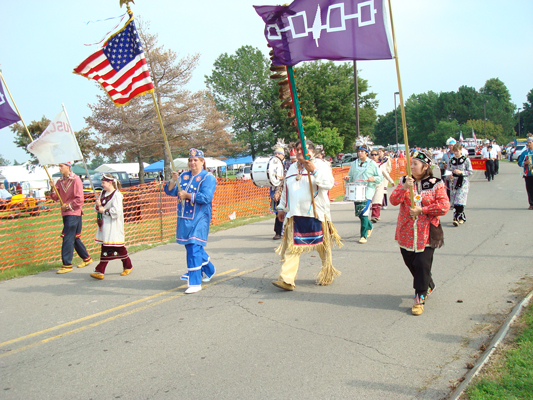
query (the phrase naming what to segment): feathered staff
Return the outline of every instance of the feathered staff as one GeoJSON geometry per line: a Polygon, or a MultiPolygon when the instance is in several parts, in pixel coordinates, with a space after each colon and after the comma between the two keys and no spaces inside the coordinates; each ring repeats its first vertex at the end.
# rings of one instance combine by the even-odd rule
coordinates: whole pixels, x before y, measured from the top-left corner
{"type": "MultiPolygon", "coordinates": [[[[279,99],[282,100],[281,108],[289,108],[287,116],[292,119],[291,125],[297,128],[305,160],[313,159],[307,150],[306,141],[298,95],[298,91],[296,87],[294,76],[293,66],[279,66],[271,64],[270,69],[273,73],[269,78],[278,80],[279,90],[279,99]]],[[[309,184],[312,202],[314,217],[317,218],[316,207],[313,192],[312,183],[309,176],[309,184]]],[[[270,52],[270,58],[272,59],[274,55],[273,49],[270,52]]]]}

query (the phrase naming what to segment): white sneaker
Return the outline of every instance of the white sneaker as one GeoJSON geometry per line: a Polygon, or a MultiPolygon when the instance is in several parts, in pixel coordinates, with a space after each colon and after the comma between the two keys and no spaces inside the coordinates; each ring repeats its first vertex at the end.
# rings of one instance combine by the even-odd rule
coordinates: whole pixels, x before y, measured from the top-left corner
{"type": "Polygon", "coordinates": [[[208,277],[204,275],[203,279],[202,277],[202,282],[210,282],[210,281],[212,277],[208,277]]]}
{"type": "Polygon", "coordinates": [[[203,288],[200,286],[191,286],[193,287],[189,287],[185,292],[185,294],[191,294],[199,292],[203,288]]]}
{"type": "Polygon", "coordinates": [[[359,243],[363,244],[366,243],[367,243],[367,239],[363,237],[361,237],[359,241],[359,243]]]}

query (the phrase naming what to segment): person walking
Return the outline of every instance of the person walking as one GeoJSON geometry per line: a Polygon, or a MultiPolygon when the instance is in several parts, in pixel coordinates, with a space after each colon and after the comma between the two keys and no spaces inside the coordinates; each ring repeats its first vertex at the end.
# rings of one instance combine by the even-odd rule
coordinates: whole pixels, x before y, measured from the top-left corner
{"type": "Polygon", "coordinates": [[[293,291],[295,287],[295,279],[299,267],[300,255],[305,252],[309,252],[316,249],[322,261],[322,267],[316,281],[317,285],[329,285],[341,273],[333,267],[331,247],[334,243],[341,247],[341,240],[331,221],[328,191],[333,187],[335,182],[331,168],[328,162],[315,158],[314,151],[315,145],[307,140],[306,144],[310,160],[305,159],[301,141],[297,145],[296,150],[297,162],[292,164],[287,172],[278,209],[278,217],[282,222],[286,220],[285,227],[285,232],[280,246],[276,249],[276,253],[280,254],[282,265],[278,279],[271,282],[274,286],[287,291],[293,291]],[[309,181],[311,182],[313,194],[311,193],[309,181]]]}
{"type": "Polygon", "coordinates": [[[209,282],[215,273],[215,268],[204,248],[207,244],[209,230],[212,212],[212,204],[217,182],[215,177],[207,171],[205,159],[203,151],[192,148],[189,152],[189,157],[188,161],[189,171],[183,172],[180,176],[176,171],[172,171],[172,179],[164,185],[164,190],[167,195],[180,198],[177,205],[177,223],[176,242],[186,247],[187,273],[180,278],[188,282],[188,287],[184,293],[191,294],[201,291],[201,282],[209,282]],[[178,192],[178,178],[180,190],[178,192]]]}
{"type": "MultiPolygon", "coordinates": [[[[274,230],[275,234],[272,240],[279,240],[282,238],[283,224],[277,217],[277,207],[281,195],[283,184],[283,176],[280,180],[280,184],[277,186],[270,186],[270,192],[271,212],[276,214],[274,226],[274,230]]],[[[280,159],[283,165],[284,164],[285,154],[285,149],[286,145],[282,142],[278,142],[274,147],[274,156],[280,159]]],[[[285,176],[285,167],[284,169],[284,174],[285,176]]]]}
{"type": "Polygon", "coordinates": [[[518,165],[523,168],[523,175],[525,182],[529,205],[529,210],[533,210],[533,137],[529,137],[526,143],[527,149],[522,152],[518,159],[518,165]]]}
{"type": "Polygon", "coordinates": [[[380,218],[380,212],[383,204],[385,204],[384,209],[386,206],[387,186],[390,182],[392,188],[396,184],[390,176],[392,169],[391,163],[388,157],[387,158],[383,149],[378,150],[372,150],[370,154],[371,159],[378,164],[380,170],[384,179],[376,187],[374,195],[372,199],[372,209],[371,222],[376,223],[380,218]]]}
{"type": "Polygon", "coordinates": [[[473,172],[472,164],[469,158],[463,155],[462,150],[462,145],[458,143],[453,146],[455,156],[450,159],[447,170],[451,173],[447,177],[450,182],[451,193],[450,194],[450,203],[454,208],[453,225],[457,226],[466,222],[465,208],[467,203],[467,199],[469,190],[469,178],[473,172]]]}
{"type": "Polygon", "coordinates": [[[356,140],[357,152],[357,159],[350,164],[349,174],[342,179],[350,183],[355,182],[362,182],[366,183],[366,188],[365,199],[359,201],[355,201],[354,205],[355,209],[355,215],[359,218],[361,222],[359,243],[365,244],[372,233],[373,229],[373,225],[369,219],[372,199],[374,195],[376,186],[381,183],[383,177],[377,163],[371,160],[368,156],[370,152],[370,144],[357,144],[364,141],[362,138],[358,143],[356,140]]]}
{"type": "Polygon", "coordinates": [[[482,158],[486,159],[486,168],[485,175],[488,181],[494,180],[495,172],[495,161],[497,157],[497,152],[493,149],[490,141],[486,140],[484,143],[486,144],[482,151],[482,158]]]}
{"type": "Polygon", "coordinates": [[[411,158],[411,170],[412,176],[403,178],[390,196],[391,205],[400,205],[396,229],[395,240],[398,242],[403,259],[413,278],[413,287],[415,291],[414,302],[411,310],[413,315],[423,314],[426,297],[436,288],[432,278],[432,269],[434,250],[442,246],[444,241],[440,218],[448,212],[450,204],[443,181],[434,177],[431,168],[432,161],[431,156],[422,151],[413,151],[411,158]],[[410,192],[411,188],[414,193],[414,206],[412,206],[410,192]]]}
{"type": "Polygon", "coordinates": [[[93,272],[90,276],[99,280],[103,280],[108,262],[114,260],[122,260],[123,271],[120,276],[125,276],[131,273],[133,268],[132,263],[125,246],[124,221],[123,204],[123,196],[120,190],[121,186],[120,182],[111,175],[104,174],[101,179],[103,189],[95,203],[95,209],[98,214],[97,220],[98,226],[95,241],[101,244],[101,256],[100,261],[93,272]]]}
{"type": "MultiPolygon", "coordinates": [[[[82,209],[84,202],[83,185],[81,179],[71,171],[72,162],[59,163],[59,169],[62,176],[55,184],[57,190],[63,202],[61,208],[61,212],[63,221],[61,258],[62,257],[62,266],[57,272],[57,274],[64,274],[72,271],[72,263],[74,249],[82,261],[77,268],[82,268],[93,262],[93,261],[81,239],[82,225],[82,209]]],[[[60,199],[54,190],[51,190],[50,195],[51,199],[56,201],[60,199]]],[[[51,182],[52,186],[55,183],[51,182]]]]}

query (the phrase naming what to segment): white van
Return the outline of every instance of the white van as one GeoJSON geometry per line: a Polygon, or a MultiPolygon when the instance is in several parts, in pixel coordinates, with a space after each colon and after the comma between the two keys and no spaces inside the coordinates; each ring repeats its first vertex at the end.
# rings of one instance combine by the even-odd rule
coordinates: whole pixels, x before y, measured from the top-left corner
{"type": "Polygon", "coordinates": [[[239,180],[247,180],[251,179],[251,167],[249,166],[241,166],[238,171],[236,175],[236,179],[239,180]]]}

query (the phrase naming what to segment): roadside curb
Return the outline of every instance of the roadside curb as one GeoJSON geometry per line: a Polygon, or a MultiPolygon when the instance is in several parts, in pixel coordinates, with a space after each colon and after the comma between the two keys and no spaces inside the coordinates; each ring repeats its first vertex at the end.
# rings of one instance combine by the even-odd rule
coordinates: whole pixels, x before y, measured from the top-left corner
{"type": "Polygon", "coordinates": [[[474,366],[465,376],[465,378],[457,388],[452,393],[448,399],[451,400],[458,400],[475,376],[481,371],[482,367],[486,364],[490,357],[500,344],[507,334],[511,325],[521,313],[523,308],[527,306],[533,297],[533,291],[531,291],[520,303],[515,306],[483,354],[474,366]]]}

